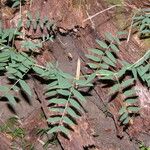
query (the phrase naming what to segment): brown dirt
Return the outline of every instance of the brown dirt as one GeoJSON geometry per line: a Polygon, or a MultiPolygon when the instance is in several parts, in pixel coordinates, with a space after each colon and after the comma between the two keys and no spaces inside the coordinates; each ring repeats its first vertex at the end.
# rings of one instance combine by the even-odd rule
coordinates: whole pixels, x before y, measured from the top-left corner
{"type": "MultiPolygon", "coordinates": [[[[33,13],[39,10],[42,18],[46,16],[50,19],[55,21],[57,26],[66,30],[67,34],[63,37],[58,31],[56,38],[53,43],[49,42],[46,43],[46,47],[42,53],[43,54],[36,59],[41,63],[45,63],[47,61],[57,60],[61,69],[74,75],[76,71],[77,58],[81,58],[82,62],[82,67],[81,69],[83,74],[89,72],[85,66],[87,60],[84,55],[88,53],[87,49],[95,46],[95,38],[104,39],[104,32],[110,32],[114,35],[120,26],[119,26],[114,14],[120,13],[115,9],[108,11],[97,16],[90,21],[84,22],[87,17],[87,13],[93,15],[102,10],[107,8],[111,5],[105,2],[107,0],[97,0],[93,1],[87,0],[83,0],[83,3],[79,5],[76,0],[56,0],[54,1],[34,0],[32,6],[26,5],[23,8],[24,17],[27,9],[30,9],[33,13]],[[72,30],[78,26],[76,33],[72,30]],[[71,53],[72,60],[68,57],[71,53]]],[[[71,141],[67,140],[60,136],[58,137],[61,144],[56,146],[53,150],[57,149],[74,150],[92,149],[109,150],[138,150],[138,146],[137,141],[143,141],[146,145],[150,145],[150,106],[148,102],[150,100],[149,91],[138,82],[136,89],[139,89],[139,103],[141,107],[141,115],[135,119],[134,124],[130,126],[126,132],[118,125],[117,118],[117,113],[120,106],[120,98],[114,100],[113,102],[109,103],[109,110],[111,113],[111,117],[106,117],[104,113],[104,103],[107,103],[107,89],[102,88],[102,84],[98,84],[91,92],[91,96],[87,96],[87,102],[84,106],[87,112],[79,121],[79,126],[75,128],[76,133],[71,133],[71,141]]],[[[32,85],[36,92],[32,98],[33,99],[26,102],[22,100],[15,109],[18,116],[23,119],[23,123],[27,128],[28,133],[37,146],[38,137],[35,136],[35,133],[29,133],[34,129],[34,125],[37,126],[43,127],[40,120],[35,118],[40,107],[43,107],[47,118],[50,114],[47,109],[47,104],[42,94],[43,86],[38,81],[30,80],[30,85],[32,85]]],[[[121,51],[121,58],[127,60],[130,62],[134,62],[141,57],[141,53],[147,48],[142,46],[137,39],[133,35],[127,47],[125,42],[122,42],[121,51]]],[[[0,107],[3,112],[2,120],[6,120],[11,114],[5,102],[0,103],[0,107]]],[[[131,15],[130,8],[121,10],[123,16],[122,21],[128,20],[131,15]]],[[[145,1],[136,0],[129,3],[133,7],[144,7],[145,1]]],[[[15,24],[18,13],[16,13],[10,24],[10,19],[4,20],[6,24],[6,27],[15,24]]],[[[32,39],[41,35],[40,31],[33,34],[33,30],[27,33],[30,34],[32,39]]],[[[39,150],[43,148],[40,146],[35,148],[39,150]]],[[[8,144],[3,144],[7,146],[8,144]]]]}

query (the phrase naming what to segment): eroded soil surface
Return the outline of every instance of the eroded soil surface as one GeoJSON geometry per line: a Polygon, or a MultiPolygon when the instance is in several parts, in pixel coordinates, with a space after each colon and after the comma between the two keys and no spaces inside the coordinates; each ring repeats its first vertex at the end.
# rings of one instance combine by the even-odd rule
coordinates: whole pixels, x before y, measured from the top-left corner
{"type": "MultiPolygon", "coordinates": [[[[36,58],[40,64],[50,61],[58,61],[59,66],[62,70],[71,74],[75,75],[76,71],[78,57],[81,59],[81,67],[82,75],[91,71],[86,68],[87,60],[84,55],[89,53],[87,49],[92,47],[96,47],[95,39],[103,39],[105,32],[109,32],[115,35],[116,31],[119,31],[129,27],[131,19],[133,7],[147,7],[146,5],[148,1],[143,1],[137,0],[128,2],[129,7],[121,8],[113,8],[92,18],[91,20],[87,18],[111,6],[116,4],[116,2],[107,0],[81,0],[81,3],[77,0],[33,0],[32,4],[28,3],[24,6],[22,6],[22,13],[24,18],[28,9],[34,14],[37,10],[40,11],[40,17],[46,16],[55,22],[57,27],[54,32],[55,36],[54,42],[47,42],[41,51],[41,55],[37,56],[36,58]]],[[[136,87],[139,91],[139,104],[141,107],[141,115],[136,118],[133,124],[125,132],[119,125],[117,119],[118,110],[120,106],[120,98],[117,98],[113,101],[109,103],[109,108],[107,108],[110,113],[107,117],[105,113],[107,100],[108,99],[107,95],[108,91],[107,88],[102,88],[103,84],[99,83],[94,89],[89,90],[89,94],[87,97],[87,102],[84,106],[86,111],[85,115],[79,120],[79,126],[75,128],[76,133],[71,133],[71,139],[70,141],[58,135],[59,142],[51,142],[48,149],[57,150],[63,149],[68,150],[96,149],[105,150],[138,150],[138,142],[141,141],[150,146],[150,92],[142,85],[139,82],[136,87]]],[[[36,134],[36,129],[41,128],[46,128],[47,124],[44,117],[48,117],[50,113],[47,109],[47,103],[43,94],[44,85],[42,85],[31,76],[29,82],[33,90],[34,95],[29,99],[17,93],[21,100],[14,109],[10,108],[5,101],[0,103],[1,123],[3,123],[13,114],[18,115],[18,116],[22,123],[22,127],[26,130],[26,134],[25,139],[34,145],[35,149],[39,150],[43,149],[42,145],[49,137],[42,137],[36,134]],[[44,111],[45,116],[41,117],[44,111]]],[[[144,44],[144,41],[138,39],[137,35],[133,35],[127,46],[126,41],[122,41],[121,52],[121,58],[133,63],[144,54],[142,53],[149,48],[150,44],[144,44]]],[[[6,28],[12,26],[16,23],[20,11],[11,12],[11,8],[7,8],[10,14],[3,10],[3,19],[6,28]]],[[[8,136],[0,132],[0,149],[5,150],[11,149],[12,139],[8,136]]],[[[29,31],[25,31],[32,40],[41,36],[42,33],[38,30],[35,34],[32,29],[29,31]]],[[[1,77],[0,84],[9,84],[5,78],[6,77],[1,77]]],[[[18,42],[15,47],[19,46],[18,42]]]]}

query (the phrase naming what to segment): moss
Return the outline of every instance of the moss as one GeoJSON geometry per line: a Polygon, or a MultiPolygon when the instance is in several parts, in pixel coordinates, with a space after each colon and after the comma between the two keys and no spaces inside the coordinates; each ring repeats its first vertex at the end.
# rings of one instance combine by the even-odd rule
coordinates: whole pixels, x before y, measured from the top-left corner
{"type": "Polygon", "coordinates": [[[150,46],[150,38],[148,38],[144,40],[143,43],[145,48],[149,48],[150,46]]]}
{"type": "Polygon", "coordinates": [[[86,0],[72,0],[72,2],[71,3],[74,8],[78,8],[82,7],[86,4],[86,0]]]}
{"type": "Polygon", "coordinates": [[[127,24],[126,23],[126,18],[124,14],[119,14],[114,17],[114,21],[115,21],[119,30],[121,30],[125,28],[127,24]]]}
{"type": "Polygon", "coordinates": [[[109,4],[116,5],[116,4],[120,4],[125,0],[106,0],[109,4]]]}
{"type": "MultiPolygon", "coordinates": [[[[120,31],[121,30],[123,29],[127,26],[126,21],[127,19],[125,14],[124,13],[124,8],[122,7],[116,7],[115,10],[115,16],[113,16],[113,20],[116,24],[116,25],[120,31]]],[[[106,0],[106,2],[108,5],[112,5],[123,4],[121,3],[125,0],[106,0]]]]}

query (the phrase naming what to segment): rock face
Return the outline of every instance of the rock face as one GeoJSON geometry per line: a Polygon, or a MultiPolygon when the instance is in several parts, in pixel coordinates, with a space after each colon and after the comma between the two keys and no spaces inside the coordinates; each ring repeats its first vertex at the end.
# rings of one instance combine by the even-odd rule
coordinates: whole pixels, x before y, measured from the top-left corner
{"type": "MultiPolygon", "coordinates": [[[[42,19],[46,16],[56,24],[54,31],[56,38],[53,43],[47,42],[41,56],[40,55],[37,59],[41,64],[47,61],[57,60],[61,69],[74,75],[76,71],[76,63],[79,56],[82,61],[82,65],[81,70],[83,74],[87,73],[89,71],[85,67],[87,60],[84,55],[88,53],[87,48],[95,47],[95,38],[103,39],[105,32],[111,32],[114,36],[118,29],[118,20],[114,19],[114,14],[117,8],[111,9],[94,17],[91,19],[86,19],[95,14],[111,6],[110,4],[104,0],[98,0],[92,1],[80,0],[80,2],[77,0],[34,0],[33,3],[30,3],[22,7],[22,13],[25,22],[27,10],[30,10],[33,17],[38,10],[40,13],[40,18],[42,19]],[[71,60],[68,58],[71,54],[71,60]],[[67,34],[62,34],[64,32],[67,34]]],[[[139,99],[139,105],[141,106],[140,115],[135,119],[133,124],[124,132],[117,122],[117,116],[120,105],[120,97],[111,102],[110,109],[113,118],[105,118],[105,117],[102,111],[105,103],[107,103],[107,95],[108,91],[107,88],[102,88],[102,85],[98,85],[92,92],[92,96],[88,96],[88,101],[85,107],[88,113],[79,121],[79,126],[77,126],[71,134],[71,140],[67,140],[61,136],[58,137],[64,150],[79,150],[91,148],[106,150],[111,149],[115,150],[119,149],[124,150],[128,147],[128,150],[137,149],[138,145],[134,143],[138,141],[141,141],[150,146],[150,91],[139,82],[135,87],[138,91],[139,99]],[[117,135],[121,135],[122,139],[117,138],[117,135]],[[131,139],[135,142],[131,142],[130,139],[131,139]]],[[[141,52],[145,51],[138,41],[131,37],[127,47],[126,42],[122,42],[121,51],[121,58],[130,62],[134,62],[141,57],[141,52]]],[[[121,9],[122,15],[121,21],[124,22],[132,15],[128,12],[131,8],[142,7],[147,7],[147,2],[136,0],[127,2],[129,6],[122,10],[121,9]]],[[[29,35],[31,39],[38,38],[42,35],[41,31],[25,30],[25,33],[29,35]]],[[[7,19],[5,27],[8,27],[17,23],[18,14],[17,12],[11,21],[7,19]]],[[[43,104],[42,106],[47,117],[50,115],[46,108],[47,104],[43,104]]],[[[37,91],[43,89],[43,87],[38,86],[36,82],[37,91]]],[[[45,97],[41,97],[41,101],[44,101],[45,97]]]]}

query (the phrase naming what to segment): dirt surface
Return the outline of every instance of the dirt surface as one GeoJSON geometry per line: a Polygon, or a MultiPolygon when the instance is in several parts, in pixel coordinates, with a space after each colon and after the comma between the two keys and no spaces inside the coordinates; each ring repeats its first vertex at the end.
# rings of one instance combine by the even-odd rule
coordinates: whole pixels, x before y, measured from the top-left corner
{"type": "MultiPolygon", "coordinates": [[[[29,8],[33,14],[39,9],[41,17],[46,16],[51,20],[54,20],[58,28],[55,31],[56,37],[54,42],[47,42],[44,50],[42,50],[42,55],[38,56],[37,59],[41,65],[48,61],[59,61],[59,66],[62,70],[71,74],[75,75],[77,64],[77,58],[81,59],[82,66],[81,70],[83,74],[90,72],[85,66],[88,60],[85,58],[85,54],[89,54],[87,48],[96,47],[95,39],[104,39],[104,32],[109,32],[115,35],[116,31],[123,29],[130,25],[127,23],[132,20],[129,18],[132,16],[131,7],[145,7],[147,1],[127,1],[130,6],[125,9],[121,9],[115,8],[98,15],[91,20],[90,19],[86,21],[87,18],[115,4],[104,0],[97,0],[93,1],[87,0],[81,0],[81,4],[76,0],[54,0],[56,1],[33,0],[32,5],[25,5],[22,9],[24,17],[29,8]],[[65,35],[62,34],[61,30],[65,31],[65,35]]],[[[150,97],[149,90],[138,82],[136,89],[138,89],[139,99],[139,103],[141,107],[141,116],[136,117],[134,122],[124,133],[122,127],[119,126],[117,119],[120,106],[120,98],[117,98],[113,101],[109,103],[109,108],[110,116],[106,116],[105,111],[105,104],[109,102],[107,96],[108,90],[103,88],[101,83],[98,83],[94,89],[90,91],[91,95],[87,96],[87,102],[84,106],[86,111],[85,115],[79,120],[79,126],[75,128],[75,133],[71,132],[71,140],[67,140],[60,136],[58,138],[60,143],[53,146],[50,145],[49,149],[58,150],[64,149],[69,150],[97,149],[104,150],[138,150],[138,141],[143,141],[146,145],[150,145],[150,97]]],[[[34,94],[32,99],[27,99],[20,95],[21,99],[13,111],[7,106],[6,102],[0,102],[0,109],[2,113],[1,118],[3,122],[12,115],[12,112],[18,115],[21,120],[22,118],[23,125],[27,130],[28,140],[32,140],[35,146],[35,149],[42,150],[42,145],[39,141],[39,137],[33,132],[36,127],[42,128],[47,126],[47,123],[37,117],[42,112],[41,107],[43,108],[47,118],[51,114],[47,109],[47,103],[42,95],[43,86],[39,82],[32,79],[31,76],[30,84],[33,89],[34,94]]],[[[122,42],[120,57],[130,62],[134,62],[143,55],[143,53],[150,45],[143,46],[142,41],[139,41],[135,35],[131,37],[127,47],[126,42],[122,42]]],[[[16,23],[19,12],[15,12],[17,14],[7,15],[11,18],[4,19],[5,27],[7,27],[16,23]]],[[[0,136],[0,145],[5,145],[0,149],[10,149],[10,142],[8,138],[5,140],[4,135],[0,136]],[[6,141],[6,144],[2,141],[6,141]]],[[[32,31],[26,31],[30,36],[31,39],[37,38],[42,35],[39,30],[35,33],[32,31]]],[[[5,80],[1,78],[0,84],[7,84],[5,80]]]]}

